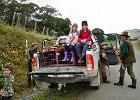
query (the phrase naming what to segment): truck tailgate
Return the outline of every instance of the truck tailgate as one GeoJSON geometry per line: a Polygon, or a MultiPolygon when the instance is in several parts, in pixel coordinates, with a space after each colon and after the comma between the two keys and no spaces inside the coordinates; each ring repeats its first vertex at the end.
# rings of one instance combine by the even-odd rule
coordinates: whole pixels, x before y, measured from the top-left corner
{"type": "Polygon", "coordinates": [[[86,67],[84,66],[67,66],[63,67],[48,67],[40,68],[39,70],[33,71],[29,74],[40,75],[40,74],[47,75],[61,74],[84,74],[84,71],[86,67]]]}

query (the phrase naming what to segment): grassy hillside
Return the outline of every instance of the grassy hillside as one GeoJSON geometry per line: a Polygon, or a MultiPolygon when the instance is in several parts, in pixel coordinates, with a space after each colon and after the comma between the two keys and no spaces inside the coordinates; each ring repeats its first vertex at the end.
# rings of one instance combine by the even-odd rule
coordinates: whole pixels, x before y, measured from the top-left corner
{"type": "Polygon", "coordinates": [[[129,30],[125,30],[127,31],[136,35],[136,36],[139,35],[140,35],[140,29],[133,29],[129,30]]]}
{"type": "Polygon", "coordinates": [[[140,41],[138,41],[137,43],[137,47],[140,51],[140,41]]]}
{"type": "MultiPolygon", "coordinates": [[[[27,56],[25,50],[26,52],[26,39],[28,40],[28,44],[31,45],[32,41],[33,42],[37,43],[38,47],[39,47],[42,40],[46,38],[50,38],[49,39],[52,37],[46,37],[38,34],[27,32],[23,30],[15,28],[5,25],[4,24],[0,22],[0,59],[2,59],[4,64],[8,62],[12,63],[13,65],[13,74],[15,78],[14,86],[15,92],[15,94],[19,94],[23,92],[27,89],[27,56]]],[[[50,41],[49,40],[47,44],[51,45],[54,43],[50,41]]]]}

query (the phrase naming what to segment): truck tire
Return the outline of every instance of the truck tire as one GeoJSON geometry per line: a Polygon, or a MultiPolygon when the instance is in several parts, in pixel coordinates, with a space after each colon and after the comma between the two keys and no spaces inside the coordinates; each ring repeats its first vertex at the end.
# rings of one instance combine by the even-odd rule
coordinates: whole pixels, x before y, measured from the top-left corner
{"type": "Polygon", "coordinates": [[[90,82],[90,87],[95,89],[99,89],[100,87],[100,72],[98,70],[97,76],[93,77],[90,82]]]}
{"type": "Polygon", "coordinates": [[[58,88],[58,83],[49,83],[51,84],[47,87],[52,88],[58,88]]]}
{"type": "Polygon", "coordinates": [[[34,80],[32,75],[28,75],[28,84],[31,86],[35,85],[35,80],[34,80]]]}

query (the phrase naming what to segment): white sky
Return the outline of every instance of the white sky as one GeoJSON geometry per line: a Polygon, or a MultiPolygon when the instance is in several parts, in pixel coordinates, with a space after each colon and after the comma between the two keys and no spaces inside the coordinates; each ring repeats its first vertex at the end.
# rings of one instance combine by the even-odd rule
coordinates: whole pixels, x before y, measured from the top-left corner
{"type": "Polygon", "coordinates": [[[79,27],[80,30],[81,26],[81,21],[83,20],[87,20],[90,30],[91,30],[94,28],[100,28],[104,30],[106,34],[107,33],[114,32],[120,33],[122,31],[129,29],[136,29],[134,28],[140,29],[140,12],[139,14],[140,6],[140,0],[29,0],[39,5],[40,6],[50,5],[59,10],[60,13],[62,14],[63,18],[69,18],[72,22],[73,23],[78,23],[79,27]]]}

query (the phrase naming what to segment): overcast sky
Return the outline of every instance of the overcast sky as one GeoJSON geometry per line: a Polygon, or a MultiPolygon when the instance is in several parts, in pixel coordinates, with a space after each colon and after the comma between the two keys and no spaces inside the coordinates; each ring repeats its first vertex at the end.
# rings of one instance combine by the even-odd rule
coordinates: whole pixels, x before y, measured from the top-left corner
{"type": "Polygon", "coordinates": [[[83,20],[87,20],[90,30],[91,30],[94,28],[100,28],[104,30],[106,34],[107,33],[115,32],[119,33],[125,30],[130,29],[140,29],[140,12],[139,14],[140,6],[140,0],[29,0],[39,5],[40,6],[44,6],[48,4],[54,7],[55,8],[57,8],[62,15],[63,18],[69,18],[72,22],[73,23],[78,23],[79,27],[80,30],[81,26],[81,21],[83,20]]]}

